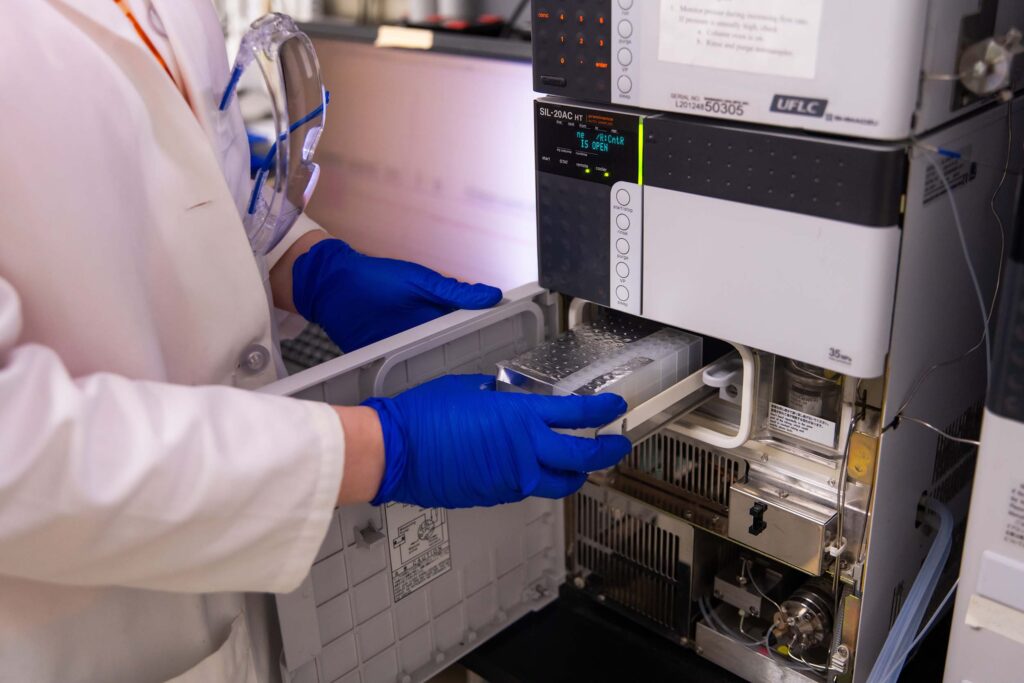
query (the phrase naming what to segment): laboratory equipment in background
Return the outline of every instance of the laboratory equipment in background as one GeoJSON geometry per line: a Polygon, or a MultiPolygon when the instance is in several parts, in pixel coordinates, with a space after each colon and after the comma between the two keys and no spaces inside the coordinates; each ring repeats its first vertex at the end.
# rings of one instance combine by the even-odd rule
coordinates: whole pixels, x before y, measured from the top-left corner
{"type": "MultiPolygon", "coordinates": [[[[309,207],[308,215],[361,252],[413,261],[462,279],[509,288],[537,280],[532,128],[521,121],[530,119],[533,95],[530,91],[531,70],[528,61],[427,52],[379,49],[353,40],[333,39],[343,28],[325,27],[321,34],[308,26],[316,47],[326,88],[335,94],[330,105],[331,125],[326,127],[318,149],[322,179],[309,207]]],[[[523,44],[520,55],[528,60],[529,47],[523,44]]]]}
{"type": "Polygon", "coordinates": [[[412,23],[422,23],[438,15],[438,4],[437,0],[409,0],[407,18],[412,23]]]}
{"type": "Polygon", "coordinates": [[[995,353],[979,454],[948,653],[945,680],[951,683],[982,681],[989,683],[1008,683],[1021,680],[1020,662],[1024,659],[1024,392],[1024,200],[1024,189],[1019,178],[1007,180],[1006,193],[1017,196],[1017,211],[1007,240],[1012,252],[1004,276],[1002,299],[994,337],[995,353]]]}
{"type": "Polygon", "coordinates": [[[693,0],[553,2],[533,1],[534,88],[538,91],[581,100],[884,140],[903,140],[982,107],[1001,91],[1019,89],[1024,81],[1024,50],[1019,29],[1024,29],[1024,4],[1013,0],[872,0],[835,4],[821,0],[775,3],[768,8],[757,0],[693,0]]]}
{"type": "MultiPolygon", "coordinates": [[[[552,393],[588,391],[636,376],[673,354],[631,354],[629,347],[659,333],[699,343],[700,353],[652,382],[640,381],[627,414],[604,429],[632,437],[634,451],[614,469],[593,474],[580,492],[564,502],[536,499],[489,509],[438,511],[398,505],[341,508],[304,586],[277,600],[286,677],[292,681],[424,681],[512,623],[568,593],[630,618],[650,632],[752,681],[841,682],[893,680],[914,634],[957,575],[986,386],[982,333],[1003,255],[1000,221],[1009,221],[1012,197],[1000,188],[1005,172],[1024,165],[1024,152],[1009,139],[1024,123],[1024,97],[1004,96],[964,107],[944,125],[904,139],[834,137],[563,97],[516,103],[514,117],[491,111],[491,92],[481,83],[475,95],[440,98],[475,139],[460,162],[485,172],[522,148],[507,141],[535,123],[530,191],[536,191],[536,253],[539,284],[508,289],[504,303],[487,311],[461,311],[289,377],[268,391],[343,404],[395,393],[445,373],[500,372],[507,389],[552,393]]],[[[326,132],[318,220],[359,230],[359,198],[330,175],[345,172],[380,184],[384,215],[438,214],[418,232],[401,218],[382,234],[408,258],[448,258],[474,231],[434,233],[450,210],[472,209],[477,193],[493,197],[504,176],[476,176],[470,194],[425,193],[398,172],[373,172],[382,158],[351,154],[347,144],[371,150],[391,133],[414,132],[400,159],[420,158],[418,142],[446,134],[378,105],[402,94],[362,61],[337,60],[371,83],[342,119],[380,126],[346,131],[331,154],[326,132]]],[[[377,50],[381,65],[400,57],[434,95],[443,89],[412,64],[439,65],[436,53],[377,50]]],[[[323,39],[317,43],[329,89],[332,56],[357,54],[323,39]]],[[[931,38],[931,49],[965,50],[986,36],[961,43],[955,35],[931,38]]],[[[824,32],[813,41],[819,61],[835,49],[835,41],[824,32]]],[[[822,2],[823,26],[847,12],[822,2]]],[[[722,88],[745,74],[719,69],[722,88]]],[[[423,150],[422,159],[440,158],[440,147],[423,150]]],[[[784,78],[762,74],[758,83],[786,82],[784,78]]]]}

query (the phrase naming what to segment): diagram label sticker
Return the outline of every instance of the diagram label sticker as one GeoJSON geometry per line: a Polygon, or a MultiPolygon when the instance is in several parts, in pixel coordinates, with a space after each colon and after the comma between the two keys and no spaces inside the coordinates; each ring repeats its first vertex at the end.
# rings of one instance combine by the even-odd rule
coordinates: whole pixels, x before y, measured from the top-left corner
{"type": "Polygon", "coordinates": [[[1003,539],[1008,543],[1024,547],[1024,482],[1012,490],[1010,496],[1008,516],[1008,521],[1003,539]]]}
{"type": "Polygon", "coordinates": [[[835,443],[836,429],[836,423],[777,403],[771,403],[769,408],[768,425],[771,429],[799,437],[827,447],[833,447],[835,443]]]}
{"type": "Polygon", "coordinates": [[[755,73],[810,79],[815,77],[823,6],[823,0],[661,0],[658,56],[661,61],[755,73]]]}
{"type": "Polygon", "coordinates": [[[401,503],[388,503],[384,508],[385,523],[389,548],[394,598],[396,602],[452,569],[450,540],[447,513],[444,509],[426,509],[401,503]]]}

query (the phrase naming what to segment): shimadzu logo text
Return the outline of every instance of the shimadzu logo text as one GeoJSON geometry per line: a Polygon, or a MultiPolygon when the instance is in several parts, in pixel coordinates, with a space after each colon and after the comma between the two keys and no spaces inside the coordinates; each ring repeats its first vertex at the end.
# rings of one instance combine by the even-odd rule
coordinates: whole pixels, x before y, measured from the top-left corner
{"type": "Polygon", "coordinates": [[[782,113],[815,117],[823,117],[829,100],[808,98],[776,94],[773,98],[770,111],[782,113]]]}

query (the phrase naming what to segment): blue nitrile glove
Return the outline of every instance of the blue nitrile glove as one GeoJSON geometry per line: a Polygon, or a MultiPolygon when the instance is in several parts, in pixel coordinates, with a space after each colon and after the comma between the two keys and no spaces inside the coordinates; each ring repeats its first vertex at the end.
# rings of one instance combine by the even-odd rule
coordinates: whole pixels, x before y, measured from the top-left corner
{"type": "Polygon", "coordinates": [[[494,377],[483,375],[456,375],[441,377],[390,399],[374,398],[364,403],[378,411],[382,427],[385,447],[385,473],[374,503],[401,502],[426,507],[456,508],[493,505],[518,501],[530,496],[562,498],[578,490],[586,480],[586,473],[612,466],[628,454],[632,446],[626,437],[610,435],[589,439],[556,433],[552,428],[568,429],[603,426],[622,414],[628,408],[621,397],[613,395],[554,397],[494,391],[494,377]]]}
{"type": "Polygon", "coordinates": [[[502,290],[482,284],[469,284],[445,277],[426,267],[405,261],[365,256],[341,240],[329,239],[318,243],[297,259],[293,267],[293,298],[296,309],[304,318],[321,326],[332,340],[346,353],[460,309],[480,309],[492,307],[502,299],[502,290]]]}

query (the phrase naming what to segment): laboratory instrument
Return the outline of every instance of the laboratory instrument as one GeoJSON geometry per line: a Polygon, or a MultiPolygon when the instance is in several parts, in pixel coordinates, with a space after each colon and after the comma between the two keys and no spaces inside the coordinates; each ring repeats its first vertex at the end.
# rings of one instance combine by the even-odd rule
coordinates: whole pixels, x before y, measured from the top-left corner
{"type": "MultiPolygon", "coordinates": [[[[614,468],[596,473],[565,503],[536,498],[496,508],[458,510],[421,509],[399,503],[341,508],[307,581],[296,593],[276,598],[288,681],[424,681],[523,616],[571,592],[751,681],[863,683],[896,675],[909,647],[957,576],[986,389],[985,328],[1008,238],[1010,192],[1000,190],[1004,172],[1024,162],[1010,135],[1024,124],[1024,102],[1010,81],[1002,96],[974,99],[951,115],[923,107],[915,124],[878,114],[881,135],[837,126],[835,137],[798,131],[799,125],[766,127],[673,111],[642,101],[607,101],[564,90],[518,111],[534,121],[538,283],[510,289],[495,309],[457,312],[289,377],[268,390],[343,405],[395,394],[449,373],[496,373],[509,389],[546,394],[585,391],[624,371],[623,349],[663,329],[699,339],[700,360],[629,402],[628,411],[600,431],[630,436],[634,450],[614,468]],[[565,350],[611,319],[650,332],[607,341],[601,356],[581,362],[565,350]]],[[[1010,3],[982,3],[983,16],[997,6],[997,28],[962,39],[927,28],[929,49],[955,63],[976,43],[990,38],[1011,53],[1010,3]]],[[[906,27],[905,14],[927,6],[935,23],[955,9],[917,1],[893,12],[906,27]]],[[[724,88],[751,86],[743,71],[717,69],[714,80],[724,88]]],[[[823,31],[813,47],[823,65],[835,58],[836,39],[823,31]]],[[[775,74],[759,74],[756,87],[773,90],[796,82],[775,74]]],[[[493,117],[494,141],[521,125],[493,117]]],[[[824,27],[846,15],[828,4],[820,15],[824,27]]],[[[857,92],[864,72],[852,71],[841,86],[857,92]]],[[[579,27],[602,26],[590,3],[579,27]]],[[[534,77],[547,75],[544,60],[536,61],[534,77]]],[[[661,7],[719,4],[664,2],[661,7]]],[[[947,95],[962,86],[944,80],[947,95]]]]}
{"type": "Polygon", "coordinates": [[[534,90],[580,100],[808,130],[868,139],[898,140],[919,134],[986,106],[1001,92],[1018,90],[1024,83],[1024,58],[1020,30],[1024,25],[1024,5],[1013,0],[956,1],[940,0],[870,0],[837,4],[819,0],[787,0],[766,6],[757,0],[612,0],[564,2],[533,1],[534,90]]]}

